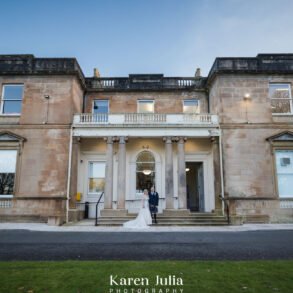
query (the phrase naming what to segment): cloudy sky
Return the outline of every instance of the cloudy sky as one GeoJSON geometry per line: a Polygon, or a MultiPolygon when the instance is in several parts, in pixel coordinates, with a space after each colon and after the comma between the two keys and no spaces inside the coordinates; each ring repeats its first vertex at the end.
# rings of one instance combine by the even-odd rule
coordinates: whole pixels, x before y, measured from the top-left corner
{"type": "Polygon", "coordinates": [[[163,73],[167,76],[193,76],[197,67],[201,67],[203,75],[207,75],[215,57],[255,56],[259,53],[293,53],[293,0],[148,0],[52,0],[48,1],[30,0],[23,1],[17,0],[1,1],[1,10],[0,25],[1,29],[0,54],[16,54],[31,53],[38,57],[76,57],[86,75],[91,77],[94,67],[98,67],[102,76],[126,76],[130,73],[163,73]]]}

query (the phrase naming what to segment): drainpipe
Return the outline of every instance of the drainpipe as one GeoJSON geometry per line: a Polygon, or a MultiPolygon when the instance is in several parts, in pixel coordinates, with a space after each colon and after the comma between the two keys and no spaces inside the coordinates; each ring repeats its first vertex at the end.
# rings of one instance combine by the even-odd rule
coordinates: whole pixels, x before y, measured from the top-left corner
{"type": "Polygon", "coordinates": [[[225,204],[224,199],[225,201],[224,194],[224,182],[223,165],[223,158],[222,141],[222,132],[220,126],[219,127],[220,132],[219,139],[219,143],[220,161],[220,168],[221,184],[221,188],[222,206],[222,211],[224,215],[225,208],[225,204]]]}
{"type": "Polygon", "coordinates": [[[70,132],[69,150],[68,168],[67,185],[66,205],[66,223],[70,222],[69,221],[69,209],[70,191],[70,184],[71,174],[72,156],[72,136],[73,134],[72,127],[71,125],[70,132]]]}

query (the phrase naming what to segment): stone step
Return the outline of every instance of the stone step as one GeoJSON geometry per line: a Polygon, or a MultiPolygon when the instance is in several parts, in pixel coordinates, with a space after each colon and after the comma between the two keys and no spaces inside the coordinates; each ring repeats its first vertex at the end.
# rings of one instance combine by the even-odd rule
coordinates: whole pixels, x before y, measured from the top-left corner
{"type": "MultiPolygon", "coordinates": [[[[227,225],[227,222],[221,222],[217,223],[213,222],[192,223],[186,223],[182,222],[184,223],[161,223],[151,225],[154,227],[158,226],[158,227],[162,226],[166,227],[167,226],[223,226],[227,225]]],[[[98,226],[122,226],[122,223],[118,223],[107,222],[103,223],[98,223],[98,226]]]]}
{"type": "MultiPolygon", "coordinates": [[[[157,219],[164,220],[217,220],[226,219],[226,217],[222,216],[218,216],[196,217],[171,217],[163,216],[165,217],[157,216],[157,219]]],[[[99,217],[99,219],[108,219],[127,220],[135,219],[136,217],[129,216],[127,217],[120,217],[111,216],[107,217],[99,217]]]]}
{"type": "MultiPolygon", "coordinates": [[[[227,222],[227,220],[223,218],[219,219],[182,219],[157,219],[158,222],[164,223],[168,222],[175,223],[188,222],[192,223],[205,222],[227,222]]],[[[99,220],[98,218],[98,222],[105,222],[109,221],[114,222],[119,222],[123,223],[129,220],[127,219],[115,219],[107,218],[109,219],[104,218],[100,218],[99,220]]]]}

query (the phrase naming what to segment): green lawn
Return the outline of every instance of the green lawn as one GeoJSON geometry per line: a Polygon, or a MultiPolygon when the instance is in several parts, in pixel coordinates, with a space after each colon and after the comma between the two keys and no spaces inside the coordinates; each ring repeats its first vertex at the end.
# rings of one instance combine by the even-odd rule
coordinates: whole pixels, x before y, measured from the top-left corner
{"type": "MultiPolygon", "coordinates": [[[[148,262],[122,261],[65,261],[63,262],[0,262],[0,292],[10,293],[15,292],[55,292],[60,292],[64,293],[69,292],[110,292],[110,287],[109,282],[111,274],[121,277],[144,277],[149,278],[150,282],[148,293],[152,293],[151,289],[157,286],[153,286],[155,275],[159,275],[163,277],[170,275],[175,275],[182,278],[184,283],[183,288],[185,293],[191,293],[222,292],[226,293],[247,292],[261,292],[265,293],[270,292],[293,292],[293,261],[152,261],[148,262]]],[[[155,293],[172,293],[165,290],[167,288],[172,289],[177,287],[177,293],[182,286],[175,287],[169,286],[160,286],[155,293]],[[159,292],[159,288],[164,290],[159,292]]],[[[121,286],[120,289],[128,288],[128,291],[132,293],[129,288],[146,288],[142,286],[137,286],[125,287],[121,286]]],[[[128,292],[121,289],[120,293],[128,292]]],[[[112,286],[113,289],[119,288],[112,286]]],[[[113,293],[119,291],[113,290],[113,293]]],[[[143,289],[141,293],[146,292],[143,289]]]]}

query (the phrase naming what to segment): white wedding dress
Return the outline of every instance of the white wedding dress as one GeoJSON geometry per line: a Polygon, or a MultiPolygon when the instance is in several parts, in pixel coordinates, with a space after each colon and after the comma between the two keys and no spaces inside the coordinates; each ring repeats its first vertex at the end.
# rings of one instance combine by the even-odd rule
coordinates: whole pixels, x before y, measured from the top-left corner
{"type": "Polygon", "coordinates": [[[149,228],[149,224],[150,226],[152,223],[151,213],[150,213],[148,200],[150,199],[148,197],[144,197],[142,200],[142,206],[135,220],[128,221],[123,224],[123,227],[127,228],[140,229],[149,228]]]}

